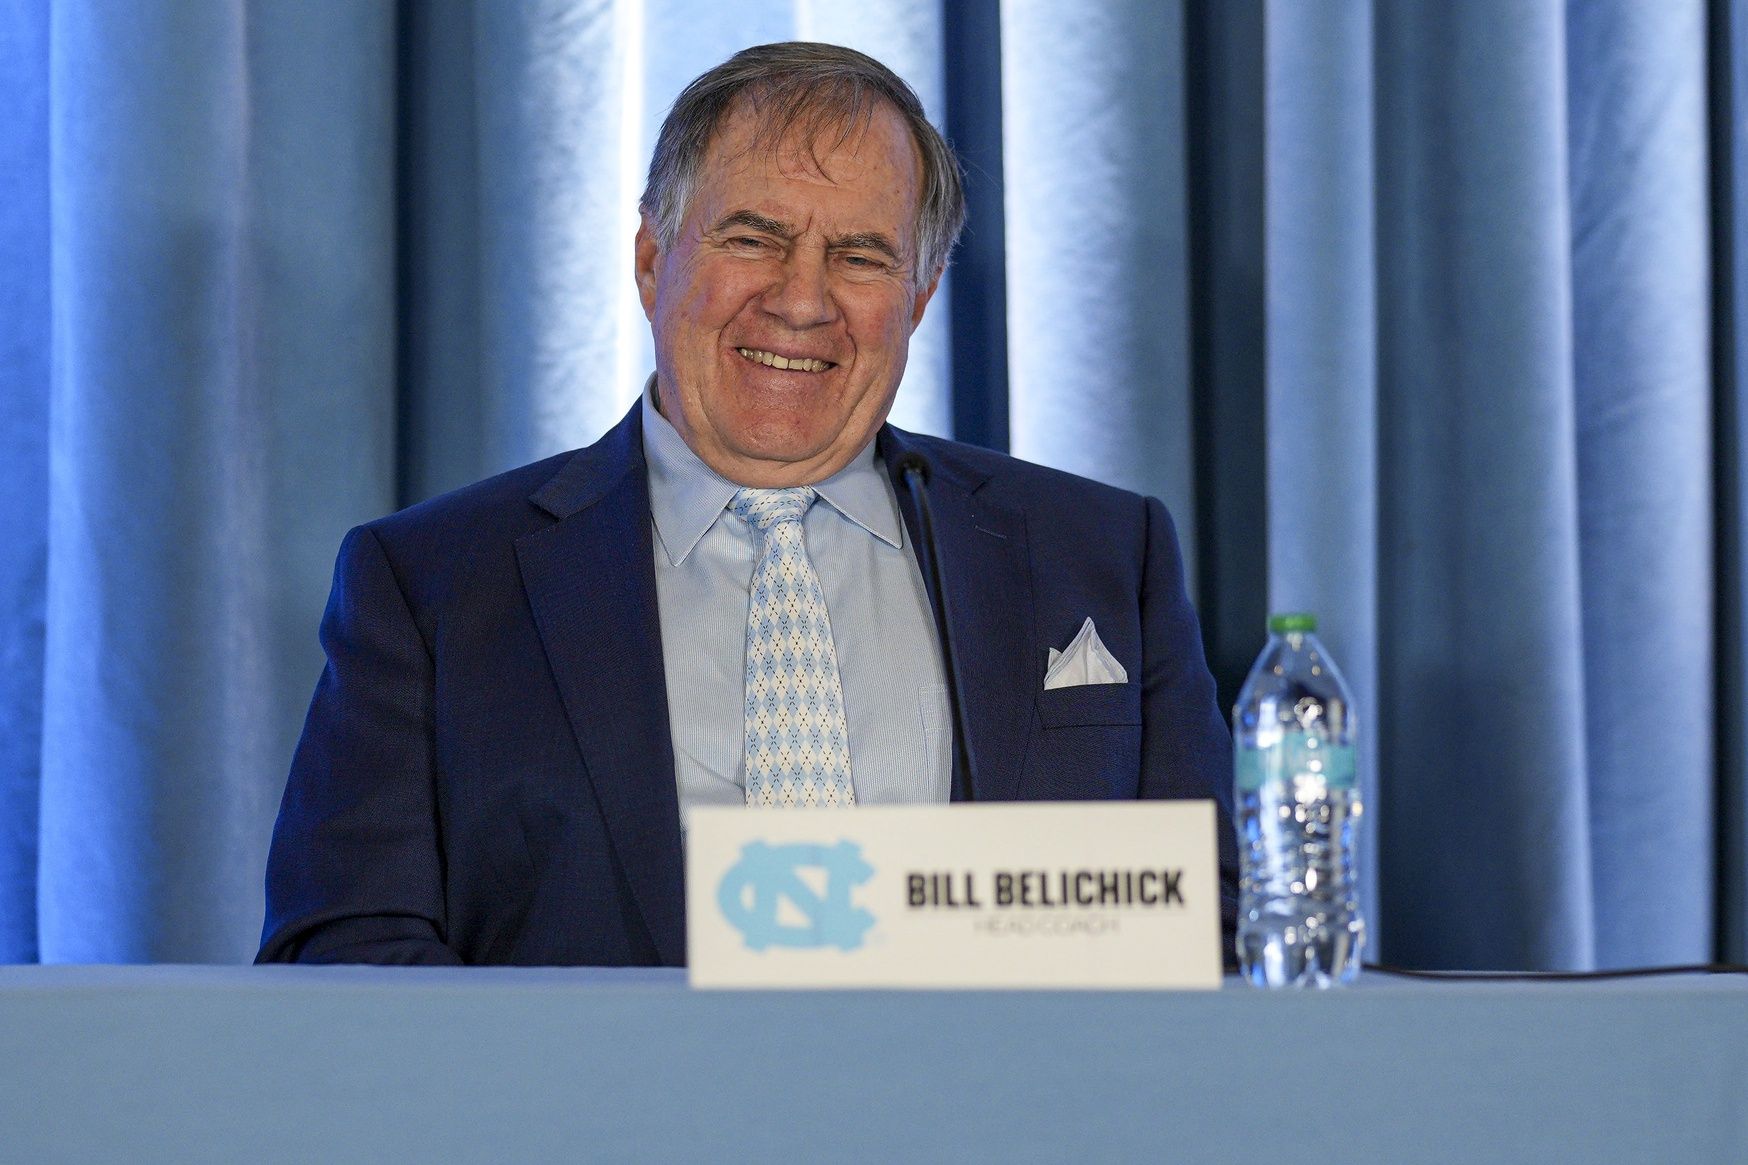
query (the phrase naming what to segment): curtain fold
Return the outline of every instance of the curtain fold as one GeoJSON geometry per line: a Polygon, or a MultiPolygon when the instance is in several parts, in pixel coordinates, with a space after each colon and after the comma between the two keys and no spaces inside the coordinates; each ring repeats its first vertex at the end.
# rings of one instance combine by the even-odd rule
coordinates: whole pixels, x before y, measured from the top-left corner
{"type": "Polygon", "coordinates": [[[36,879],[47,539],[49,335],[49,270],[48,15],[46,7],[23,0],[0,1],[0,78],[8,78],[9,116],[0,120],[0,242],[0,963],[36,961],[36,879]]]}
{"type": "Polygon", "coordinates": [[[348,521],[392,504],[392,135],[391,14],[382,6],[344,8],[284,2],[213,6],[54,6],[51,25],[52,357],[46,649],[37,892],[43,961],[230,961],[248,956],[260,917],[259,876],[299,712],[321,658],[309,636],[336,540],[348,521]]]}
{"type": "Polygon", "coordinates": [[[1748,76],[1748,0],[1730,0],[1711,5],[1709,80],[1710,85],[1714,258],[1714,369],[1717,391],[1714,401],[1716,482],[1718,682],[1716,723],[1719,785],[1716,803],[1720,901],[1717,934],[1720,958],[1748,964],[1748,643],[1748,575],[1744,559],[1748,518],[1748,478],[1743,457],[1748,450],[1748,410],[1743,404],[1744,387],[1748,385],[1748,297],[1738,293],[1748,285],[1748,76]]]}
{"type": "Polygon", "coordinates": [[[395,161],[396,203],[397,378],[403,389],[397,403],[397,503],[405,506],[486,476],[505,443],[487,423],[494,410],[482,371],[482,338],[486,328],[479,221],[483,217],[476,89],[495,80],[477,76],[473,5],[463,0],[430,0],[399,5],[396,56],[398,134],[395,161]]]}
{"type": "MultiPolygon", "coordinates": [[[[1026,0],[1008,0],[1002,8],[1005,195],[1011,447],[1016,455],[1160,497],[1182,525],[1195,513],[1190,411],[1183,15],[1177,6],[1127,0],[1087,8],[1067,22],[1058,6],[1026,0]]],[[[1185,539],[1186,572],[1194,578],[1197,560],[1193,540],[1185,539]]]]}
{"type": "Polygon", "coordinates": [[[1381,689],[1382,903],[1393,961],[1448,966],[1589,966],[1595,961],[1574,408],[1566,118],[1566,38],[1560,5],[1493,3],[1439,8],[1386,4],[1377,13],[1381,689]]]}
{"type": "Polygon", "coordinates": [[[1598,963],[1613,966],[1700,962],[1711,953],[1714,923],[1712,542],[1710,264],[1706,87],[1706,6],[1699,0],[1648,7],[1626,3],[1573,5],[1567,12],[1572,279],[1588,790],[1598,963]]]}
{"type": "Polygon", "coordinates": [[[636,112],[626,113],[627,78],[636,68],[627,15],[611,0],[529,0],[525,3],[474,5],[475,108],[479,201],[481,348],[479,392],[484,402],[485,463],[469,478],[504,470],[590,441],[617,421],[643,381],[642,361],[621,353],[643,322],[629,295],[636,194],[642,187],[621,163],[635,154],[636,112]]]}
{"type": "Polygon", "coordinates": [[[1383,796],[1378,765],[1378,627],[1377,302],[1374,236],[1372,23],[1364,5],[1308,6],[1289,0],[1270,0],[1267,10],[1266,113],[1266,452],[1269,607],[1276,611],[1312,611],[1320,616],[1320,637],[1337,660],[1360,710],[1359,771],[1365,816],[1361,840],[1361,900],[1369,921],[1368,947],[1375,958],[1384,921],[1378,910],[1379,820],[1383,796]]]}
{"type": "Polygon", "coordinates": [[[1710,605],[1708,240],[1703,5],[1646,10],[1627,5],[1470,6],[1438,13],[1386,5],[1379,11],[1379,214],[1382,491],[1384,902],[1395,960],[1443,965],[1589,967],[1703,960],[1711,949],[1713,768],[1710,605]]]}

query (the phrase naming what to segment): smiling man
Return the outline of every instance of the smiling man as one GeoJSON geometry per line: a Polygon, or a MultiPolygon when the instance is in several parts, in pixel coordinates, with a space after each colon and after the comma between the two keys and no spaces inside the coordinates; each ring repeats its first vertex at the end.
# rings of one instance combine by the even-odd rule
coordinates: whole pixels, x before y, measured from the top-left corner
{"type": "Polygon", "coordinates": [[[805,486],[830,477],[867,448],[889,410],[906,362],[907,344],[938,283],[940,271],[919,261],[914,235],[922,166],[910,132],[898,112],[885,104],[844,114],[853,120],[828,130],[801,123],[775,142],[762,142],[759,108],[749,102],[726,118],[699,169],[694,194],[676,229],[647,218],[636,239],[638,288],[655,333],[658,398],[662,413],[702,462],[730,481],[757,487],[805,486]]]}
{"type": "Polygon", "coordinates": [[[655,148],[635,248],[635,281],[655,338],[656,370],[638,406],[597,444],[489,480],[352,530],[342,548],[322,636],[329,657],[295,758],[270,856],[262,960],[626,964],[684,963],[682,853],[686,813],[697,805],[802,806],[947,801],[955,788],[942,635],[956,645],[978,800],[1215,797],[1228,928],[1235,898],[1228,739],[1213,697],[1170,519],[1158,501],[884,424],[904,371],[909,339],[933,296],[964,215],[957,162],[907,86],[877,61],[839,46],[780,43],[746,50],[695,81],[674,104],[655,148]],[[953,624],[936,616],[917,565],[917,526],[896,467],[925,461],[953,624]]]}

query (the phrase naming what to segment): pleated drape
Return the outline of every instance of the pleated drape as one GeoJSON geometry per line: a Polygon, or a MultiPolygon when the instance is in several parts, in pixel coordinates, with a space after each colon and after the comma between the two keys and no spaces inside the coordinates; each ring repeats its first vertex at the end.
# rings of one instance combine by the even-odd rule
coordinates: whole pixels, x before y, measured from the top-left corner
{"type": "Polygon", "coordinates": [[[1715,724],[1717,761],[1718,952],[1723,959],[1748,963],[1748,642],[1748,572],[1745,567],[1748,527],[1748,472],[1743,457],[1748,448],[1748,408],[1744,408],[1743,388],[1748,382],[1748,297],[1739,292],[1748,285],[1748,77],[1741,66],[1748,62],[1748,1],[1733,0],[1711,6],[1709,84],[1713,249],[1714,463],[1716,474],[1714,527],[1716,531],[1718,686],[1715,724]]]}
{"type": "Polygon", "coordinates": [[[0,78],[10,78],[11,117],[0,118],[0,230],[0,520],[0,963],[36,961],[36,899],[42,711],[43,611],[47,558],[48,433],[50,212],[48,192],[49,18],[44,5],[0,3],[0,78]]]}
{"type": "MultiPolygon", "coordinates": [[[[1006,196],[1010,448],[1017,455],[1158,496],[1183,521],[1195,513],[1189,382],[1188,266],[1182,12],[1176,7],[1138,0],[1087,6],[1065,21],[1061,5],[1011,0],[1002,5],[1004,149],[1006,196]]],[[[1194,539],[1186,544],[1186,569],[1195,577],[1194,539]]]]}
{"type": "Polygon", "coordinates": [[[1711,265],[1707,156],[1706,5],[1695,0],[1651,9],[1638,5],[1573,5],[1567,15],[1572,277],[1588,789],[1598,962],[1614,966],[1699,961],[1711,950],[1714,925],[1713,733],[1714,689],[1711,265]]]}
{"type": "Polygon", "coordinates": [[[380,7],[311,6],[291,1],[246,6],[54,5],[50,30],[51,370],[37,935],[43,961],[235,960],[247,955],[260,912],[255,891],[287,755],[296,735],[298,697],[320,665],[310,632],[337,538],[355,515],[392,505],[393,269],[392,136],[391,13],[380,7]]]}
{"type": "MultiPolygon", "coordinates": [[[[1361,878],[1362,901],[1377,904],[1379,829],[1384,797],[1378,753],[1378,396],[1372,23],[1365,5],[1308,6],[1288,0],[1272,0],[1267,7],[1265,189],[1267,577],[1270,608],[1318,612],[1324,642],[1336,658],[1360,710],[1358,752],[1363,818],[1361,878]]],[[[1376,953],[1387,920],[1374,908],[1370,936],[1376,953]]]]}
{"type": "Polygon", "coordinates": [[[1378,187],[1383,852],[1381,905],[1395,958],[1457,966],[1586,966],[1698,960],[1710,952],[1712,833],[1708,300],[1703,7],[1697,3],[1644,10],[1628,5],[1467,5],[1437,11],[1385,4],[1378,12],[1378,187]]]}

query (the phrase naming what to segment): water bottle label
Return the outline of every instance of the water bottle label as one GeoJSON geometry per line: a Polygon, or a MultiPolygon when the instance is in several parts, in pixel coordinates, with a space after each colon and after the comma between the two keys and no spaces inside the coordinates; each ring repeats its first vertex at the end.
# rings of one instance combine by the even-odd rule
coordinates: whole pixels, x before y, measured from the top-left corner
{"type": "Polygon", "coordinates": [[[1350,745],[1332,745],[1312,734],[1284,732],[1279,746],[1266,748],[1239,748],[1236,757],[1236,785],[1239,792],[1255,791],[1271,783],[1292,783],[1299,779],[1322,779],[1329,789],[1352,789],[1355,783],[1355,749],[1350,745]]]}

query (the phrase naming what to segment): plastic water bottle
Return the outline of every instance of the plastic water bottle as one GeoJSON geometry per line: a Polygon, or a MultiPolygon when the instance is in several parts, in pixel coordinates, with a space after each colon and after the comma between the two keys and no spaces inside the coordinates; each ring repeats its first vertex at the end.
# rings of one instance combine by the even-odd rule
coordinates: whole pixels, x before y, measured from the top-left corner
{"type": "Polygon", "coordinates": [[[1366,933],[1356,898],[1355,825],[1361,811],[1355,772],[1356,728],[1350,691],[1315,634],[1315,616],[1280,613],[1269,618],[1270,641],[1249,672],[1233,712],[1241,883],[1237,943],[1241,972],[1254,986],[1323,988],[1351,981],[1358,972],[1366,933]]]}

